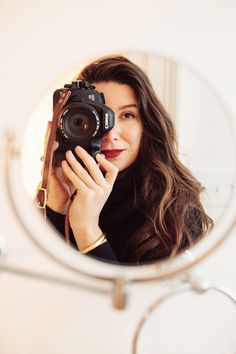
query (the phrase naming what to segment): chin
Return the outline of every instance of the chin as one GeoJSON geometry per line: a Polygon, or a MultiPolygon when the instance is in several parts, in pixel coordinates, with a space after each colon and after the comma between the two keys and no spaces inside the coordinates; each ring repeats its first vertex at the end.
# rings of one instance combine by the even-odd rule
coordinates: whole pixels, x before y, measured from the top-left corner
{"type": "Polygon", "coordinates": [[[123,171],[127,168],[123,166],[118,163],[115,163],[114,161],[114,164],[112,160],[111,163],[112,163],[118,168],[119,172],[123,171]]]}
{"type": "Polygon", "coordinates": [[[114,163],[114,165],[118,168],[119,172],[124,171],[122,170],[126,169],[118,164],[114,163]]]}

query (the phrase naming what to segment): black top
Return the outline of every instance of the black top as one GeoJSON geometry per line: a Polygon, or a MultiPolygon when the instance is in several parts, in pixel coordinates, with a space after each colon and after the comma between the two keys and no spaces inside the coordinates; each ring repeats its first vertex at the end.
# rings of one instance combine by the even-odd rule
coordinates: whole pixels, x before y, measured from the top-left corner
{"type": "MultiPolygon", "coordinates": [[[[135,195],[135,189],[141,189],[139,174],[134,166],[124,173],[119,174],[115,182],[111,193],[100,214],[99,221],[99,227],[106,236],[107,241],[87,254],[101,260],[118,264],[133,264],[148,263],[160,260],[168,256],[174,245],[175,239],[171,240],[169,239],[162,242],[161,238],[156,236],[154,230],[151,241],[146,247],[146,251],[138,261],[134,263],[130,250],[134,250],[135,245],[129,245],[132,238],[135,234],[145,223],[146,219],[145,206],[137,199],[134,205],[135,195]]],[[[201,218],[198,209],[192,207],[186,212],[185,222],[190,232],[192,241],[196,241],[203,232],[203,227],[201,218]]],[[[65,216],[57,213],[47,207],[46,212],[48,218],[63,237],[65,239],[65,216]]],[[[183,250],[190,246],[189,236],[183,235],[182,243],[179,250],[183,250]]],[[[71,245],[78,250],[72,231],[70,228],[70,233],[71,245]]]]}
{"type": "MultiPolygon", "coordinates": [[[[129,257],[125,251],[131,238],[138,229],[144,224],[145,220],[144,208],[140,206],[138,207],[134,207],[134,172],[132,171],[122,177],[118,178],[115,182],[111,193],[100,214],[99,221],[99,226],[106,236],[107,242],[104,243],[88,253],[88,254],[101,260],[116,263],[129,263],[129,257]]],[[[65,234],[64,228],[65,224],[65,216],[57,213],[48,207],[46,210],[48,218],[64,238],[65,234]]],[[[74,238],[72,230],[70,232],[71,244],[78,249],[74,238]]]]}

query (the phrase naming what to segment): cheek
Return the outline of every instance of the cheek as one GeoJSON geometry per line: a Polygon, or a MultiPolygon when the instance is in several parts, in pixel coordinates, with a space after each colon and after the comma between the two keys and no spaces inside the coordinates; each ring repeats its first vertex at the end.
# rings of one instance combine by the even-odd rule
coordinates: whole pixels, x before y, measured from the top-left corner
{"type": "Polygon", "coordinates": [[[142,130],[140,129],[136,129],[138,130],[133,130],[131,134],[131,139],[132,137],[131,142],[132,150],[134,150],[137,154],[140,146],[142,134],[142,130]]]}
{"type": "Polygon", "coordinates": [[[142,131],[140,127],[134,127],[134,128],[129,130],[129,132],[127,132],[126,137],[127,138],[126,140],[134,149],[139,147],[140,145],[142,133],[142,131]]]}

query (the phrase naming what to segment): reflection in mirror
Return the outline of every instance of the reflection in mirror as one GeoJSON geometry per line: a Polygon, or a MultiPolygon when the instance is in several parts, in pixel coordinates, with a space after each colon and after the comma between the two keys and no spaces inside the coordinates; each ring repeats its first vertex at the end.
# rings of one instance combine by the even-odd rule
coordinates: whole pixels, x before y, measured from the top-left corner
{"type": "Polygon", "coordinates": [[[167,58],[140,54],[119,54],[90,60],[83,67],[54,85],[38,108],[28,127],[23,154],[24,176],[30,195],[34,197],[37,183],[45,176],[48,187],[48,196],[46,210],[47,218],[72,247],[82,252],[102,260],[118,264],[140,264],[158,261],[168,257],[172,257],[188,248],[208,233],[228,202],[229,193],[221,193],[225,197],[220,206],[211,202],[215,195],[210,193],[208,186],[213,187],[218,191],[226,187],[229,192],[234,170],[234,156],[230,155],[233,144],[224,111],[210,90],[192,73],[181,65],[167,58]],[[224,175],[227,169],[227,175],[221,187],[217,178],[224,175]],[[61,92],[69,92],[70,96],[62,97],[61,92]],[[71,78],[75,82],[64,89],[64,84],[71,83],[71,78]],[[34,163],[39,160],[43,154],[41,166],[34,163]],[[53,120],[48,123],[52,115],[52,101],[54,112],[53,120]],[[225,143],[219,150],[219,139],[225,143]],[[36,142],[38,153],[31,146],[36,142]],[[36,128],[40,141],[35,140],[36,128]],[[29,151],[34,151],[34,157],[28,155],[29,151]],[[32,170],[39,172],[32,177],[32,170]]]}

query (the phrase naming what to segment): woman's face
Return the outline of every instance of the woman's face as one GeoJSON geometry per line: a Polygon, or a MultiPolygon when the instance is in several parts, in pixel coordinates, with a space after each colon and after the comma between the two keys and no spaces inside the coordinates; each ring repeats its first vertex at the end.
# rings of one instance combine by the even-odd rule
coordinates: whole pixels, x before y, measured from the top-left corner
{"type": "Polygon", "coordinates": [[[115,114],[115,125],[111,131],[110,131],[103,137],[101,149],[107,160],[108,160],[118,167],[120,172],[130,166],[136,159],[139,153],[142,130],[141,118],[139,113],[137,101],[133,89],[128,85],[111,81],[109,82],[102,82],[94,83],[96,90],[104,93],[106,105],[112,109],[115,114]]]}

